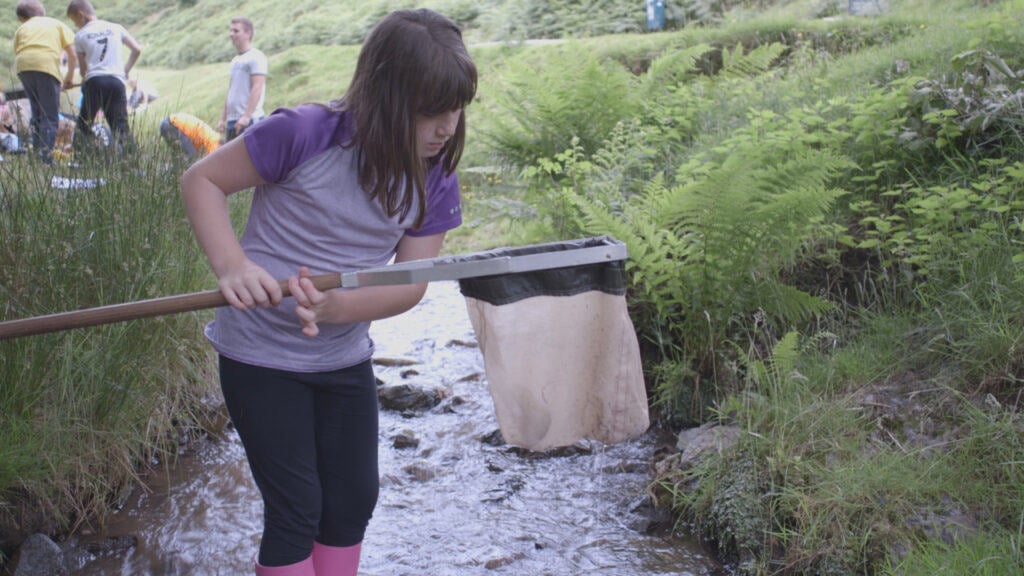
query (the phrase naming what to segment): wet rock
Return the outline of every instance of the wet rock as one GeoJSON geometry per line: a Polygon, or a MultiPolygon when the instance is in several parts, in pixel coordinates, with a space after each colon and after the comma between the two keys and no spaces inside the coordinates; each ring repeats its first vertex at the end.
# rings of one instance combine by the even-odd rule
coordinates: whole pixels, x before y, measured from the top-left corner
{"type": "Polygon", "coordinates": [[[501,432],[500,429],[497,429],[483,436],[480,439],[481,442],[488,445],[498,447],[505,445],[505,441],[501,432]]]}
{"type": "Polygon", "coordinates": [[[453,414],[457,413],[457,408],[465,403],[465,401],[462,397],[456,396],[453,397],[440,408],[441,412],[448,414],[453,414]]]}
{"type": "Polygon", "coordinates": [[[477,382],[483,380],[483,374],[479,372],[474,373],[463,376],[456,381],[458,382],[477,382]]]}
{"type": "Polygon", "coordinates": [[[428,409],[438,405],[443,399],[442,393],[436,389],[427,389],[406,384],[398,384],[381,387],[378,391],[378,398],[382,407],[389,410],[404,412],[428,409]]]}
{"type": "Polygon", "coordinates": [[[654,462],[654,476],[658,479],[663,479],[674,475],[676,471],[680,470],[680,454],[679,452],[662,456],[654,462]]]}
{"type": "Polygon", "coordinates": [[[634,501],[630,507],[630,512],[639,516],[627,524],[631,529],[639,533],[648,534],[665,533],[671,531],[675,523],[671,511],[668,507],[656,506],[654,502],[650,496],[644,496],[634,501]]]}
{"type": "Polygon", "coordinates": [[[448,342],[446,346],[458,346],[468,348],[478,348],[478,343],[473,341],[469,341],[458,339],[453,339],[448,342]]]}
{"type": "Polygon", "coordinates": [[[485,569],[489,570],[493,570],[513,564],[513,563],[526,557],[525,553],[519,552],[515,552],[505,555],[487,560],[484,565],[485,569]]]}
{"type": "Polygon", "coordinates": [[[63,565],[63,551],[59,545],[43,534],[32,534],[20,547],[18,552],[19,560],[13,576],[52,576],[56,574],[61,574],[66,572],[63,565]]]}
{"type": "Polygon", "coordinates": [[[729,450],[739,439],[741,432],[738,426],[723,426],[712,423],[708,423],[695,428],[691,428],[683,431],[678,435],[676,447],[681,451],[677,465],[680,470],[687,470],[697,465],[712,451],[722,453],[729,450]]]}
{"type": "Polygon", "coordinates": [[[411,377],[420,375],[419,371],[415,369],[407,369],[400,372],[401,378],[406,379],[411,377]]]}
{"type": "Polygon", "coordinates": [[[515,446],[508,448],[509,452],[513,453],[523,458],[535,459],[556,458],[566,457],[580,455],[588,455],[594,453],[594,445],[586,440],[583,440],[572,445],[553,448],[545,451],[535,451],[515,446]]]}
{"type": "Polygon", "coordinates": [[[405,430],[395,435],[392,445],[395,449],[407,449],[419,447],[420,441],[416,436],[414,432],[409,430],[405,430]]]}
{"type": "Polygon", "coordinates": [[[31,536],[23,542],[17,553],[17,566],[14,572],[14,576],[59,576],[75,573],[96,559],[97,555],[88,546],[60,545],[44,534],[37,533],[31,536]]]}
{"type": "Polygon", "coordinates": [[[422,482],[431,480],[437,476],[437,472],[428,464],[424,462],[418,462],[406,466],[402,468],[403,472],[404,472],[415,481],[422,482]]]}
{"type": "Polygon", "coordinates": [[[605,474],[638,474],[646,472],[649,466],[648,462],[636,461],[622,461],[614,464],[602,467],[601,471],[605,474]]]}
{"type": "Polygon", "coordinates": [[[109,555],[122,554],[138,546],[138,540],[136,536],[116,536],[85,544],[83,548],[93,555],[109,555]]]}
{"type": "Polygon", "coordinates": [[[97,558],[85,549],[80,547],[71,547],[64,550],[64,554],[62,559],[62,563],[65,569],[70,573],[75,573],[83,568],[88,564],[97,558]]]}
{"type": "Polygon", "coordinates": [[[373,358],[372,363],[375,365],[385,367],[399,367],[410,366],[418,364],[419,362],[413,359],[399,358],[373,358]]]}
{"type": "Polygon", "coordinates": [[[518,492],[526,485],[525,480],[517,475],[512,477],[504,479],[499,487],[487,491],[487,495],[480,501],[491,503],[499,503],[504,501],[518,492]]]}

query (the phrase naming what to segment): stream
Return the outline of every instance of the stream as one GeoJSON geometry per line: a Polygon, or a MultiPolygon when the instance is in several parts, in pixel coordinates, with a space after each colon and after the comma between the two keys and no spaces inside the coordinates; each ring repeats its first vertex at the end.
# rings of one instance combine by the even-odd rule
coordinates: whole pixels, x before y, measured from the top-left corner
{"type": "MultiPolygon", "coordinates": [[[[656,441],[651,432],[636,440],[612,446],[589,444],[553,455],[531,454],[486,441],[498,428],[484,374],[483,363],[457,282],[434,282],[419,306],[404,315],[374,323],[371,332],[376,344],[375,371],[385,384],[405,383],[441,391],[446,398],[434,408],[416,412],[380,411],[380,498],[363,544],[360,576],[546,575],[553,576],[728,575],[697,540],[673,536],[644,498],[656,441]],[[398,448],[395,439],[414,439],[398,448]]],[[[135,535],[138,544],[126,552],[93,560],[75,574],[94,575],[250,575],[260,536],[262,507],[237,436],[231,431],[226,440],[206,442],[192,454],[147,478],[145,489],[135,489],[123,509],[109,518],[102,538],[135,535]]]]}

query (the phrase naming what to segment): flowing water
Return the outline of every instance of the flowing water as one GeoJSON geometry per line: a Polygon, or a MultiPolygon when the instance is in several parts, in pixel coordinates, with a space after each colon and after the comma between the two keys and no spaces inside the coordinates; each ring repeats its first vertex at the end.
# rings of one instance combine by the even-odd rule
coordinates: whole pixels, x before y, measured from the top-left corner
{"type": "MultiPolygon", "coordinates": [[[[433,409],[412,414],[382,410],[380,449],[381,495],[363,545],[361,576],[545,575],[556,576],[724,575],[728,573],[694,541],[646,529],[653,523],[643,499],[655,442],[651,435],[618,445],[540,457],[482,441],[497,429],[480,353],[456,282],[432,283],[421,305],[404,315],[375,323],[371,332],[377,345],[377,376],[386,383],[407,383],[444,390],[447,399],[433,409]],[[416,447],[395,448],[394,438],[400,435],[419,440],[416,447]]],[[[104,536],[136,535],[139,544],[126,553],[95,559],[77,573],[96,575],[250,574],[261,531],[261,504],[236,435],[211,444],[147,481],[148,490],[139,490],[108,523],[104,536]]]]}

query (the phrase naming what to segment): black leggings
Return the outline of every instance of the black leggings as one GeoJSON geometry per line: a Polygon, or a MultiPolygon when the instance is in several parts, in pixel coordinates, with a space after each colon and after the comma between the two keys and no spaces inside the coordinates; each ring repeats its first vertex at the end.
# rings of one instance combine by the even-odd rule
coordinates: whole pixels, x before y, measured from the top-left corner
{"type": "Polygon", "coordinates": [[[377,454],[378,430],[378,411],[376,385],[370,361],[337,371],[314,373],[296,373],[248,365],[220,356],[221,385],[229,413],[242,441],[255,482],[261,493],[264,505],[264,529],[258,563],[267,566],[282,566],[302,561],[311,554],[314,539],[327,546],[351,546],[361,541],[377,501],[379,486],[377,454]]]}

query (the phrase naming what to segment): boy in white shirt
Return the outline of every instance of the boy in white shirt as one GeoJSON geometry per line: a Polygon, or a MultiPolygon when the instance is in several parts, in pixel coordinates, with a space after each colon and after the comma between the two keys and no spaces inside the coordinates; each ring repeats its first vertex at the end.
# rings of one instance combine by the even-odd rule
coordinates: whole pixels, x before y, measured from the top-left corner
{"type": "Polygon", "coordinates": [[[77,121],[78,133],[85,143],[92,141],[93,133],[91,127],[98,112],[102,111],[110,127],[119,151],[125,143],[131,143],[128,124],[127,99],[125,84],[128,74],[137,61],[141,53],[141,46],[121,25],[98,19],[93,7],[88,0],[72,0],[67,7],[67,16],[79,29],[75,36],[75,48],[82,78],[82,103],[77,121]],[[122,44],[130,50],[127,61],[122,64],[121,53],[122,44]]]}

